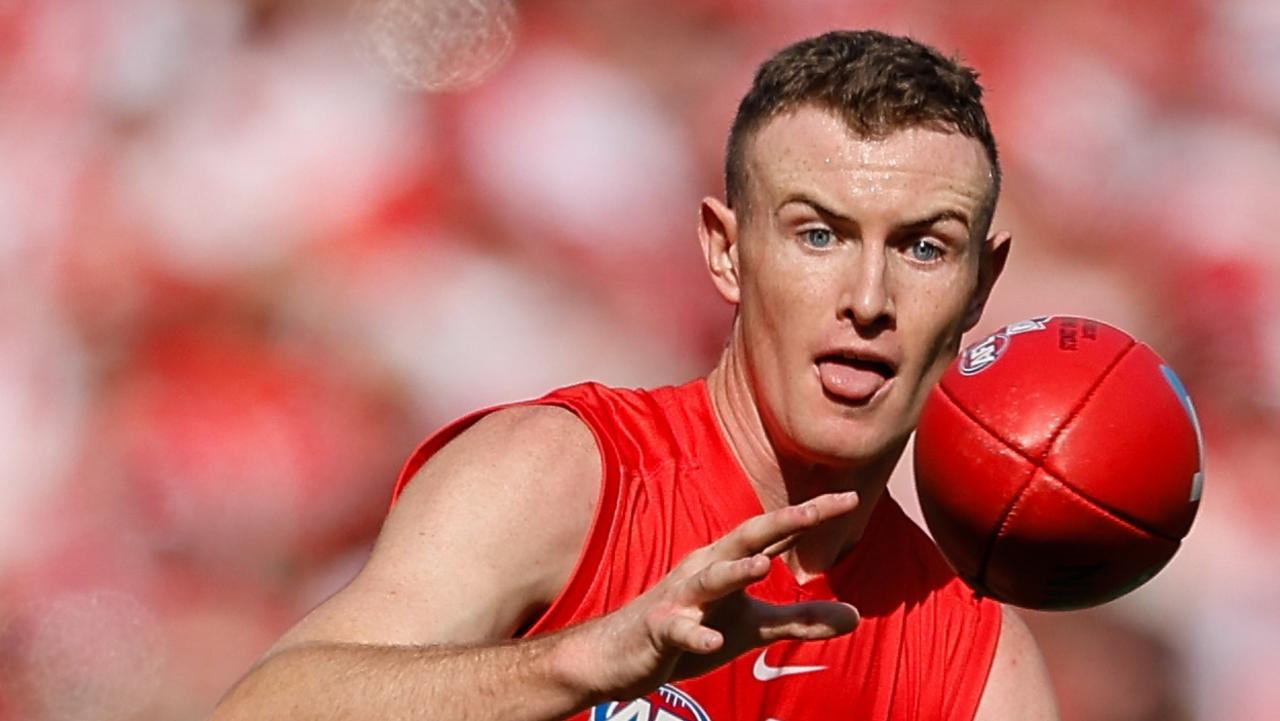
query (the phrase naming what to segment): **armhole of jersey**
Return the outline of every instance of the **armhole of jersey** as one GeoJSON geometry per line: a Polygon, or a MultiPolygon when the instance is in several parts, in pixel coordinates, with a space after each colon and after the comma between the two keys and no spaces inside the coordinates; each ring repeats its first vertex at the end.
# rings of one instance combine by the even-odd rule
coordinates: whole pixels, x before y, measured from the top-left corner
{"type": "Polygon", "coordinates": [[[577,415],[593,433],[601,459],[602,469],[596,509],[574,566],[565,585],[542,614],[519,632],[517,637],[526,637],[565,625],[588,591],[592,580],[598,575],[587,571],[599,567],[615,515],[621,471],[617,449],[601,431],[594,413],[589,407],[566,398],[547,397],[535,400],[498,405],[473,412],[450,423],[426,439],[409,458],[399,476],[391,498],[392,506],[415,475],[435,453],[488,414],[514,406],[547,405],[563,408],[577,415]]]}
{"type": "Polygon", "coordinates": [[[972,677],[961,684],[962,692],[956,701],[958,713],[949,717],[971,720],[975,718],[990,677],[1003,626],[1003,609],[1002,604],[992,599],[979,598],[980,607],[977,633],[975,635],[980,641],[970,652],[970,662],[967,666],[974,669],[972,677]]]}
{"type": "Polygon", "coordinates": [[[980,596],[959,578],[942,557],[936,545],[914,520],[910,519],[887,491],[879,499],[868,530],[868,535],[887,532],[895,523],[906,525],[915,541],[927,556],[926,564],[935,570],[923,570],[926,575],[945,574],[946,585],[932,602],[943,604],[947,614],[962,613],[966,619],[959,623],[947,623],[948,627],[959,630],[959,636],[952,638],[944,659],[939,659],[943,669],[938,705],[930,707],[944,709],[941,718],[972,721],[975,717],[993,668],[1003,622],[1003,605],[992,598],[980,596]]]}
{"type": "Polygon", "coordinates": [[[564,587],[538,619],[519,633],[519,637],[527,637],[566,626],[590,590],[593,582],[605,575],[599,573],[616,515],[622,477],[625,472],[620,461],[620,455],[611,438],[602,432],[603,427],[591,406],[561,398],[548,401],[576,414],[591,430],[601,457],[602,470],[595,514],[590,524],[577,560],[564,587]]]}

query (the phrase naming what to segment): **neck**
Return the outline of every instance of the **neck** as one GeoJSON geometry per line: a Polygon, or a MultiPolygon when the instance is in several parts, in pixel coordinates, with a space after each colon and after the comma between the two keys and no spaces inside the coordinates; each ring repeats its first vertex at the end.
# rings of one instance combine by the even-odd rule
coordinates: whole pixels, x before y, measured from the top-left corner
{"type": "Polygon", "coordinates": [[[862,536],[902,450],[902,445],[864,464],[830,464],[815,462],[781,452],[767,429],[751,384],[735,322],[735,332],[717,364],[706,378],[712,407],[730,447],[765,511],[771,511],[790,505],[799,504],[824,493],[854,490],[859,493],[859,505],[851,514],[822,524],[804,535],[783,557],[801,582],[826,570],[855,545],[862,536]]]}

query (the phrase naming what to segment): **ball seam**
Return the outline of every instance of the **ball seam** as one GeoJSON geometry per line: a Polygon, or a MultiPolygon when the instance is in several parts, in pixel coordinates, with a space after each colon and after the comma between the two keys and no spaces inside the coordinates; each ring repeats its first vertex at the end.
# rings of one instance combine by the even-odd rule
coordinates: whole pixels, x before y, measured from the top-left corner
{"type": "Polygon", "coordinates": [[[1125,528],[1154,538],[1167,541],[1180,546],[1181,540],[1152,530],[1119,513],[1081,492],[1077,488],[1047,469],[1041,469],[1048,480],[1067,492],[1073,498],[1077,505],[1090,509],[1097,515],[1125,528]]]}
{"type": "MultiPolygon", "coordinates": [[[[1147,534],[1177,543],[1181,540],[1153,528],[1093,497],[1044,465],[1048,458],[1048,452],[1042,460],[1027,452],[1011,441],[1003,437],[964,406],[940,383],[939,389],[943,398],[953,407],[982,431],[1031,465],[1031,470],[1001,514],[1001,523],[989,541],[987,553],[993,550],[997,538],[1002,535],[1011,514],[1034,477],[1036,469],[1042,471],[1048,476],[1097,508],[1147,534]]],[[[1118,365],[1120,360],[1139,344],[1135,343],[1122,353],[1104,373],[1103,379],[1118,365]]],[[[983,555],[979,570],[979,578],[983,578],[989,556],[983,555]]],[[[1069,424],[1065,421],[1054,439],[1069,424]]],[[[1082,410],[1085,403],[1081,403],[1075,414],[1082,410]]],[[[1087,395],[1092,395],[1096,387],[1087,395]]]]}
{"type": "Polygon", "coordinates": [[[1055,443],[1070,424],[1079,414],[1096,393],[1106,379],[1115,369],[1139,344],[1134,340],[1130,338],[1129,343],[1104,369],[1094,380],[1092,384],[1054,431],[1045,444],[1043,453],[1037,464],[1042,466],[1049,456],[1055,443]]]}
{"type": "Polygon", "coordinates": [[[989,536],[979,562],[976,577],[977,581],[985,587],[986,583],[986,574],[992,553],[1009,515],[1018,503],[1026,489],[1030,484],[1037,470],[1042,470],[1039,461],[1010,441],[1004,438],[992,428],[974,415],[957,400],[945,386],[939,383],[940,396],[954,407],[957,411],[990,437],[1007,448],[1030,465],[1030,469],[1009,502],[999,515],[1000,523],[996,531],[989,536]]]}
{"type": "MultiPolygon", "coordinates": [[[[1084,500],[1119,519],[1123,518],[1081,493],[1073,486],[1044,467],[1056,441],[1070,424],[1084,408],[1106,379],[1120,363],[1138,344],[1136,340],[1130,338],[1128,345],[1113,358],[1076,403],[1046,441],[1042,454],[1037,458],[1004,437],[978,418],[958,401],[942,382],[937,385],[941,395],[981,430],[1031,464],[1031,469],[1002,513],[996,530],[989,538],[979,564],[977,579],[981,585],[986,586],[986,577],[996,545],[1005,534],[1037,472],[1042,471],[1084,500]]],[[[1170,540],[1161,534],[1153,532],[1126,519],[1121,520],[1151,535],[1170,540]]]]}
{"type": "Polygon", "coordinates": [[[1138,343],[1130,338],[1129,344],[1109,362],[1046,441],[1043,452],[1039,458],[1033,458],[1028,454],[1023,455],[1036,467],[1023,483],[1006,510],[992,539],[986,555],[983,559],[982,567],[984,576],[995,547],[1004,535],[1031,483],[1037,470],[1049,473],[1044,467],[1055,443],[1069,424],[1080,412],[1110,374],[1138,343]]]}

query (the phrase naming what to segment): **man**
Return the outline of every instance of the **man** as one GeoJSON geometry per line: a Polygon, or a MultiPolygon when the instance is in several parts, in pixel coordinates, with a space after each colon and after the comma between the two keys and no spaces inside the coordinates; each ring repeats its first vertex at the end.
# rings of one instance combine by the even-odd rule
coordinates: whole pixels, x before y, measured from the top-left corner
{"type": "Polygon", "coordinates": [[[974,74],[919,43],[874,32],[841,32],[800,42],[765,62],[739,109],[728,145],[726,202],[702,202],[700,238],[713,283],[738,309],[724,353],[707,378],[675,388],[628,392],[590,384],[559,390],[538,401],[472,414],[431,437],[405,467],[392,511],[366,567],[351,584],[306,616],[222,702],[217,718],[275,719],[562,718],[586,711],[591,719],[1044,719],[1057,717],[1039,653],[1018,617],[966,589],[883,491],[928,393],[958,349],[961,334],[976,323],[1008,251],[1008,233],[987,234],[999,187],[998,161],[974,74]]]}

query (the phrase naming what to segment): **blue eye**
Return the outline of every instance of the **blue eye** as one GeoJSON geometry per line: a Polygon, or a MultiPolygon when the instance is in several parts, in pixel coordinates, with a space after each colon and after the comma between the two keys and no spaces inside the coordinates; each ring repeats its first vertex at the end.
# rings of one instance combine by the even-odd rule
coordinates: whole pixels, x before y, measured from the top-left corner
{"type": "Polygon", "coordinates": [[[834,234],[829,228],[811,228],[803,232],[803,236],[806,243],[810,246],[816,248],[824,248],[828,247],[834,242],[835,238],[834,234]]]}
{"type": "Polygon", "coordinates": [[[925,239],[919,239],[911,245],[909,251],[912,258],[918,261],[927,262],[933,261],[938,259],[942,256],[942,251],[936,244],[932,243],[925,239]]]}

